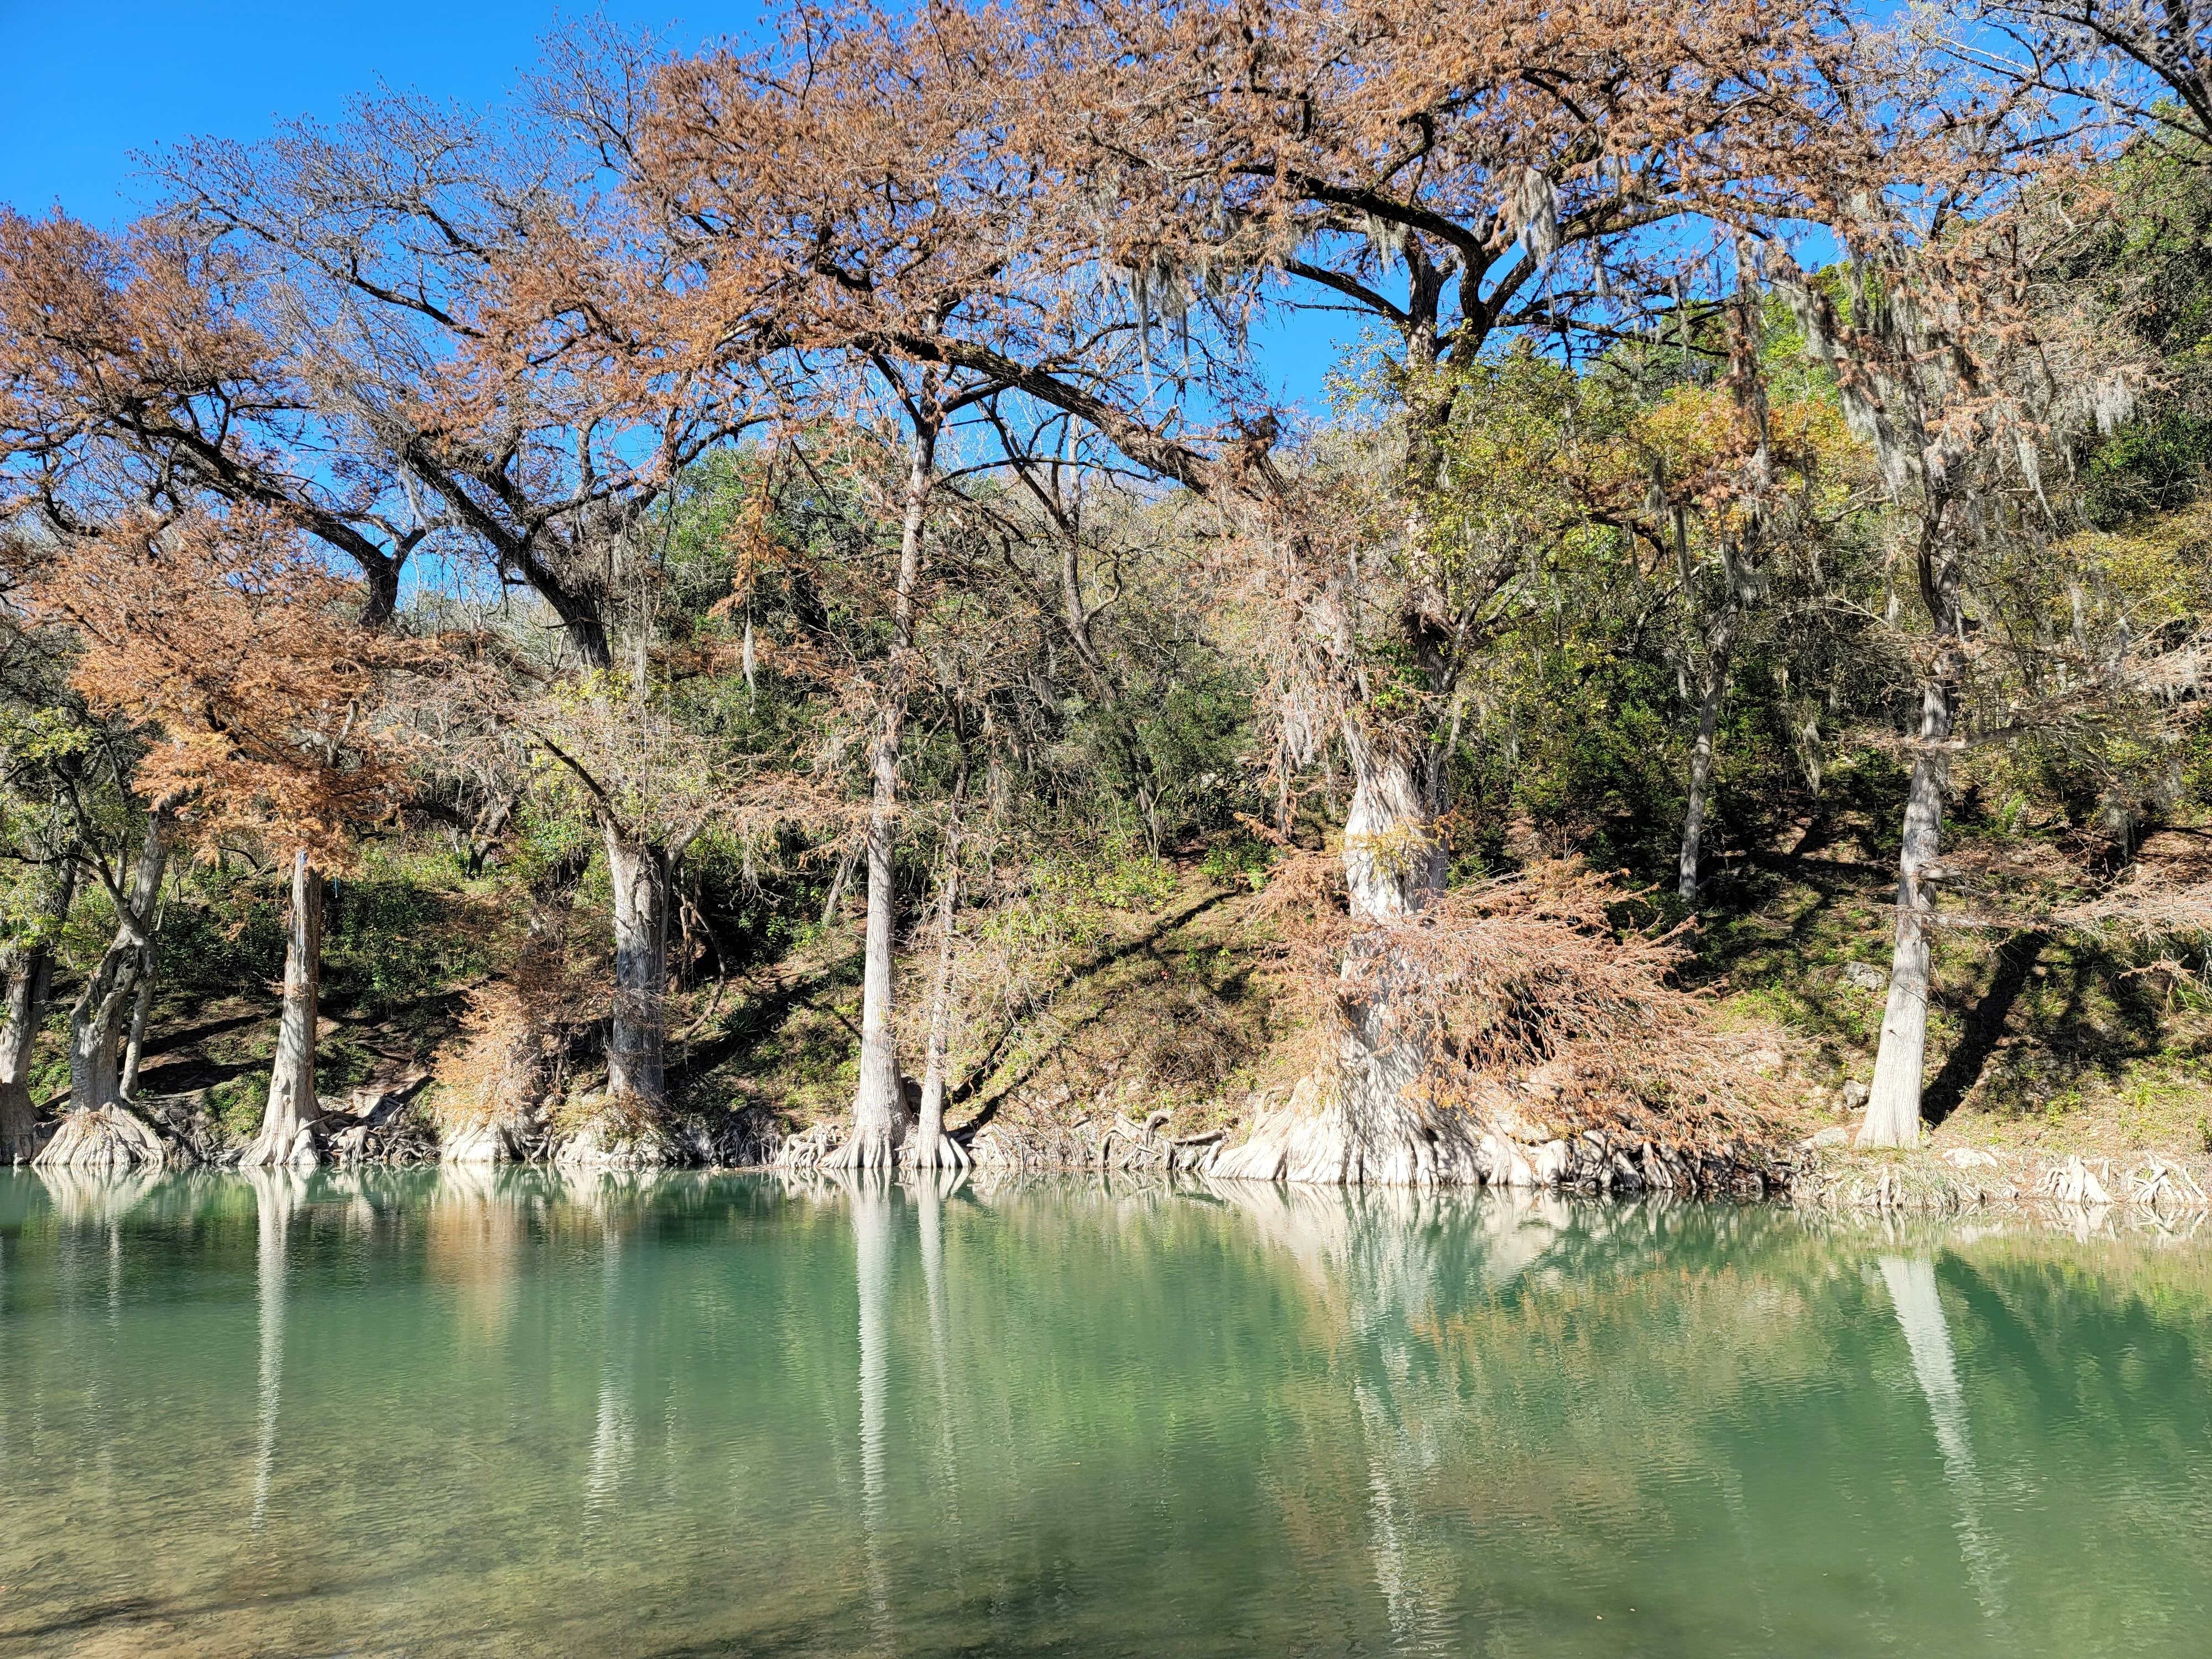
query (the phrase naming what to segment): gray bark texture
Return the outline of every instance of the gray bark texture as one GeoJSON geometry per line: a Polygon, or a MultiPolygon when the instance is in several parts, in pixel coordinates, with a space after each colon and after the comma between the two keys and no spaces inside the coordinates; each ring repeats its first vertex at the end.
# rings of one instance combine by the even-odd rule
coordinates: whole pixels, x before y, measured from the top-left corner
{"type": "Polygon", "coordinates": [[[148,815],[140,856],[129,880],[112,893],[118,917],[116,934],[76,1000],[71,1016],[71,1109],[84,1110],[111,1107],[122,1102],[119,1056],[125,1012],[131,1007],[150,959],[155,908],[166,862],[170,812],[158,808],[148,815]]]}
{"type": "Polygon", "coordinates": [[[912,1164],[919,1170],[963,1168],[972,1161],[966,1149],[944,1133],[944,1121],[951,1018],[951,985],[960,868],[957,790],[954,818],[947,831],[938,902],[938,950],[933,975],[925,1064],[918,1121],[908,1150],[912,1164]]]}
{"type": "Polygon", "coordinates": [[[76,872],[74,862],[64,861],[50,870],[39,933],[29,943],[9,951],[5,955],[6,997],[4,1025],[0,1025],[0,1160],[11,1164],[27,1162],[39,1149],[35,1106],[27,1085],[37,1036],[44,1019],[51,993],[54,959],[52,939],[64,921],[75,896],[76,872]]]}
{"type": "Polygon", "coordinates": [[[146,1037],[160,965],[161,922],[158,912],[148,948],[148,958],[141,975],[125,1046],[120,1073],[120,1090],[125,1099],[136,1099],[146,1037]]]}
{"type": "Polygon", "coordinates": [[[1936,627],[1935,649],[1922,692],[1921,716],[1904,821],[1895,917],[1895,943],[1887,1001],[1866,1112],[1855,1140],[1860,1146],[1910,1146],[1919,1137],[1932,964],[1931,959],[1944,794],[1950,780],[1950,744],[1956,721],[1963,617],[1956,568],[1923,554],[1923,587],[1936,627]]]}
{"type": "Polygon", "coordinates": [[[324,902],[324,878],[302,852],[294,855],[278,1041],[267,1103],[260,1129],[241,1159],[242,1168],[313,1168],[319,1161],[312,1128],[322,1114],[314,1085],[324,902]]]}
{"type": "Polygon", "coordinates": [[[666,963],[672,878],[671,859],[664,848],[626,839],[611,825],[605,833],[613,896],[613,917],[616,957],[616,994],[608,1042],[609,1094],[629,1097],[655,1111],[665,1103],[665,1040],[666,1017],[666,963]]]}
{"type": "Polygon", "coordinates": [[[1484,1177],[1477,1146],[1454,1125],[1429,1121],[1415,1090],[1431,1060],[1426,1032],[1417,1013],[1419,968],[1404,959],[1391,937],[1395,926],[1416,915],[1443,890],[1447,857],[1436,830],[1436,803],[1420,784],[1412,758],[1376,746],[1349,726],[1346,734],[1356,783],[1346,821],[1343,854],[1352,917],[1367,925],[1347,948],[1342,975],[1362,982],[1364,994],[1346,999],[1346,1024],[1333,1077],[1307,1079],[1283,1110],[1261,1121],[1246,1141],[1221,1153],[1209,1171],[1217,1177],[1333,1184],[1425,1185],[1478,1182],[1484,1177]]]}
{"type": "Polygon", "coordinates": [[[1920,739],[1908,790],[1896,901],[1895,941],[1887,1000],[1869,1102],[1856,1141],[1861,1146],[1911,1146],[1919,1136],[1932,963],[1932,937],[1944,791],[1948,784],[1949,757],[1942,745],[1952,733],[1954,695],[1948,684],[1932,681],[1923,688],[1920,739]]]}
{"type": "Polygon", "coordinates": [[[832,1168],[887,1168],[905,1139],[908,1118],[896,1057],[893,1020],[896,899],[893,874],[898,779],[907,700],[905,681],[913,649],[926,509],[933,465],[934,426],[924,422],[915,431],[905,501],[895,606],[891,660],[878,739],[872,753],[872,797],[866,835],[867,895],[860,1074],[847,1141],[829,1161],[832,1168]]]}
{"type": "Polygon", "coordinates": [[[115,1168],[166,1161],[161,1140],[131,1109],[122,1092],[119,1054],[127,1012],[134,1006],[142,975],[150,971],[155,919],[167,856],[168,831],[178,802],[165,799],[147,814],[139,857],[126,878],[106,878],[118,918],[117,933],[75,1001],[70,1014],[70,1111],[34,1161],[41,1164],[115,1168]]]}

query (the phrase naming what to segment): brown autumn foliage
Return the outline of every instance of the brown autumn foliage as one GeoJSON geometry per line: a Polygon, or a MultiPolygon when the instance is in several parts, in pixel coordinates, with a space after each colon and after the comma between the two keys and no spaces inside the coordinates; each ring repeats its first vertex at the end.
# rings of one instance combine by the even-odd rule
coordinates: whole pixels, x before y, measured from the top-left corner
{"type": "Polygon", "coordinates": [[[440,1121],[450,1132],[508,1121],[541,1101],[562,1097],[568,1080],[568,1071],[593,1027],[605,1019],[612,1000],[596,942],[587,948],[555,914],[533,912],[509,966],[466,993],[459,1038],[438,1054],[434,1072],[440,1121]]]}
{"type": "Polygon", "coordinates": [[[1686,923],[1656,928],[1627,920],[1646,897],[1573,857],[1536,860],[1513,874],[1455,886],[1386,929],[1350,914],[1340,860],[1322,853],[1291,853],[1276,866],[1263,907],[1280,933],[1279,988],[1304,1012],[1317,1060],[1352,1030],[1354,1006],[1383,1006],[1397,1038],[1420,1043],[1429,1065],[1415,1086],[1432,1109],[1460,1114],[1477,1127],[1517,1117],[1559,1133],[1595,1127],[1667,1143],[1769,1145],[1779,1137],[1780,1095],[1755,1058],[1777,1041],[1771,1031],[1717,1030],[1709,1000],[1678,984],[1677,975],[1692,958],[1686,923]]]}
{"type": "Polygon", "coordinates": [[[61,216],[38,222],[0,208],[0,454],[15,460],[14,480],[24,501],[60,534],[98,534],[103,500],[223,502],[241,512],[282,512],[293,526],[361,570],[364,592],[356,598],[364,621],[381,626],[396,614],[401,573],[433,526],[396,507],[397,486],[386,459],[361,452],[343,401],[324,398],[300,370],[316,353],[279,345],[290,319],[254,301],[254,271],[235,252],[173,222],[150,219],[111,236],[61,216]]]}
{"type": "Polygon", "coordinates": [[[274,516],[249,511],[163,521],[148,517],[123,520],[100,534],[72,540],[40,571],[27,598],[33,617],[71,629],[83,647],[71,681],[94,708],[148,724],[161,734],[137,770],[136,788],[146,798],[183,797],[190,834],[210,849],[237,836],[267,842],[285,855],[302,851],[317,868],[343,867],[354,832],[389,812],[403,777],[398,758],[381,743],[374,706],[380,675],[413,653],[405,644],[361,629],[346,612],[354,588],[332,575],[274,516]]]}

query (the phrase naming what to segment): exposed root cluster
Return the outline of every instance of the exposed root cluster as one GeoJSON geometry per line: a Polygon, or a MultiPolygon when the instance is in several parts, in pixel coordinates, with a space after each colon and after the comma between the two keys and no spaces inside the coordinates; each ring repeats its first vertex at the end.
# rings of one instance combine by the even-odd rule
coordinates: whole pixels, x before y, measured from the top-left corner
{"type": "Polygon", "coordinates": [[[888,1170],[897,1165],[900,1152],[907,1139],[903,1120],[895,1116],[890,1132],[852,1135],[820,1161],[824,1170],[864,1172],[888,1170]]]}
{"type": "Polygon", "coordinates": [[[908,1135],[899,1160],[906,1167],[920,1170],[957,1171],[971,1168],[974,1160],[967,1148],[948,1133],[927,1139],[917,1133],[908,1135]]]}
{"type": "Polygon", "coordinates": [[[2036,1208],[2095,1219],[2112,1212],[2126,1212],[2149,1221],[2179,1220],[2198,1223],[2212,1212],[2205,1180],[2179,1163],[2150,1153],[2137,1169],[2116,1168],[2113,1159],[2071,1157],[2052,1163],[2033,1163],[1978,1149],[1954,1147],[1932,1156],[1827,1156],[1808,1146],[1788,1179],[1789,1197],[1801,1208],[1894,1214],[1948,1213],[1986,1208],[2036,1208]]]}
{"type": "Polygon", "coordinates": [[[1196,1166],[1215,1179],[1384,1187],[1476,1186],[1629,1194],[1653,1192],[1688,1196],[1765,1195],[1780,1173],[1759,1147],[1670,1140],[1618,1121],[1575,1128],[1539,1124],[1501,1102],[1486,1115],[1453,1108],[1410,1107],[1393,1115],[1382,1135],[1355,1123],[1328,1081],[1309,1077],[1282,1107],[1260,1115],[1245,1139],[1196,1166]]]}
{"type": "Polygon", "coordinates": [[[322,1160],[313,1123],[301,1122],[283,1130],[266,1125],[240,1157],[240,1167],[246,1169],[281,1169],[311,1170],[319,1167],[322,1160]]]}
{"type": "Polygon", "coordinates": [[[571,1105],[556,1116],[550,1161],[563,1167],[623,1170],[657,1170],[684,1161],[682,1148],[670,1132],[663,1115],[641,1100],[625,1095],[610,1094],[590,1097],[571,1105]]]}
{"type": "Polygon", "coordinates": [[[142,1119],[123,1104],[115,1105],[65,1113],[52,1137],[33,1161],[36,1166],[118,1171],[143,1165],[159,1167],[170,1161],[170,1146],[142,1119]]]}

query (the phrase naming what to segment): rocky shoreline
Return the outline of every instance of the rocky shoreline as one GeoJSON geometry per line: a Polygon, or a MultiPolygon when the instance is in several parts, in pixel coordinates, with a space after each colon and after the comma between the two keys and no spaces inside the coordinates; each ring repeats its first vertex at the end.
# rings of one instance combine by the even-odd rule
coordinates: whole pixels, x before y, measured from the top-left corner
{"type": "MultiPolygon", "coordinates": [[[[2113,1213],[2147,1226],[2195,1225],[2212,1212],[2212,1159],[2188,1160],[2142,1150],[2094,1158],[1962,1146],[1861,1152],[1839,1127],[1781,1146],[1681,1146],[1595,1129],[1526,1140],[1494,1130],[1478,1138],[1477,1179],[1451,1184],[1572,1196],[1765,1201],[1814,1212],[1936,1216],[2004,1211],[2113,1213]]],[[[550,1166],[605,1170],[696,1169],[807,1176],[823,1172],[840,1142],[831,1124],[785,1135],[764,1114],[731,1114],[719,1123],[680,1120],[647,1143],[588,1134],[562,1138],[550,1117],[441,1133],[416,1105],[421,1079],[397,1090],[362,1093],[326,1109],[299,1168],[550,1166]]],[[[1230,1156],[1239,1148],[1231,1127],[1173,1135],[1164,1109],[1139,1120],[1116,1109],[1065,1123],[988,1122],[957,1135],[980,1176],[1188,1175],[1218,1180],[1248,1180],[1230,1156]]],[[[137,1167],[224,1169],[240,1157],[196,1096],[149,1097],[116,1133],[103,1133],[96,1114],[65,1115],[35,1162],[93,1171],[137,1167]]]]}

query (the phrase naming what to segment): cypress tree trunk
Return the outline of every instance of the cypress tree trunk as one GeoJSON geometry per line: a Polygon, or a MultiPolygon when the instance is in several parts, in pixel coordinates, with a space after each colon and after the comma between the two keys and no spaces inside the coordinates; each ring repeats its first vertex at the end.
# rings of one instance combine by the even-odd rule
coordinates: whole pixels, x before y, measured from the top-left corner
{"type": "Polygon", "coordinates": [[[149,961],[154,913],[167,855],[167,816],[158,811],[149,815],[138,860],[129,886],[117,892],[118,927],[115,936],[73,1005],[71,1020],[71,1109],[78,1112],[113,1107],[122,1102],[118,1053],[125,1011],[131,1006],[149,961]]]}
{"type": "Polygon", "coordinates": [[[965,1149],[943,1133],[951,1007],[950,988],[959,879],[958,792],[956,787],[953,818],[948,829],[938,905],[939,946],[933,979],[925,1065],[918,1124],[909,1149],[913,1165],[919,1170],[965,1168],[971,1161],[965,1149]]]}
{"type": "Polygon", "coordinates": [[[39,933],[32,942],[8,953],[5,1024],[0,1027],[0,1159],[11,1164],[27,1161],[37,1150],[36,1107],[27,1087],[32,1056],[50,996],[54,960],[52,939],[65,921],[74,897],[77,872],[74,862],[64,862],[52,872],[39,933]]]}
{"type": "Polygon", "coordinates": [[[859,1081],[848,1138],[832,1161],[836,1167],[876,1168],[884,1166],[903,1139],[905,1124],[892,1026],[893,1011],[896,896],[893,878],[896,771],[904,708],[902,697],[884,712],[883,730],[873,753],[871,812],[866,831],[867,898],[863,985],[862,1041],[859,1081]]]}
{"type": "MultiPolygon", "coordinates": [[[[1896,905],[1895,944],[1887,1007],[1867,1109],[1855,1143],[1863,1146],[1910,1146],[1919,1135],[1932,965],[1931,957],[1944,791],[1949,783],[1949,744],[1954,727],[1964,623],[1958,571],[1948,559],[1940,566],[1923,550],[1922,588],[1936,629],[1930,670],[1923,687],[1921,719],[1905,816],[1896,905]]],[[[1941,505],[1931,514],[1929,539],[1940,533],[1941,505]]]]}
{"type": "Polygon", "coordinates": [[[1950,737],[1954,716],[1953,688],[1939,680],[1923,687],[1919,749],[1915,757],[1907,799],[1896,902],[1895,942],[1888,996],[1867,1110],[1856,1139],[1861,1146],[1911,1146],[1920,1133],[1935,903],[1933,876],[1938,872],[1943,792],[1948,784],[1949,757],[1942,744],[1950,737]]]}
{"type": "Polygon", "coordinates": [[[1307,1079],[1284,1109],[1261,1120],[1245,1142],[1224,1152],[1209,1171],[1218,1177],[1339,1184],[1421,1185],[1480,1180],[1474,1145],[1427,1119],[1410,1091],[1427,1068],[1430,1054],[1425,1025],[1408,1006],[1418,994],[1417,969],[1404,961],[1390,937],[1395,925],[1414,915],[1443,889],[1447,863],[1431,801],[1420,786],[1410,756],[1376,746],[1349,721],[1345,732],[1355,785],[1346,826],[1343,855],[1352,918],[1364,926],[1346,950],[1342,977],[1362,984],[1362,994],[1346,999],[1345,1030],[1333,1076],[1307,1079]]]}
{"type": "Polygon", "coordinates": [[[1700,896],[1699,867],[1714,754],[1717,726],[1725,684],[1725,672],[1720,664],[1710,664],[1703,687],[1697,735],[1692,751],[1688,798],[1678,864],[1678,893],[1684,901],[1695,904],[1700,896]]]}
{"type": "Polygon", "coordinates": [[[893,878],[897,784],[907,699],[904,684],[913,648],[925,511],[933,461],[935,428],[927,422],[918,424],[914,438],[903,514],[890,667],[879,735],[872,755],[872,799],[866,835],[867,900],[860,1074],[848,1136],[828,1164],[837,1168],[887,1167],[905,1137],[907,1124],[893,1030],[896,897],[893,878]]]}
{"type": "Polygon", "coordinates": [[[1426,1036],[1417,1021],[1401,1021],[1407,973],[1388,939],[1390,926],[1419,912],[1443,889],[1447,862],[1425,800],[1407,757],[1373,752],[1364,742],[1349,744],[1356,781],[1346,825],[1344,857],[1352,917],[1371,926],[1347,951],[1344,973],[1364,976],[1370,994],[1352,1002],[1340,1056],[1338,1087],[1346,1135],[1340,1181],[1409,1184],[1432,1180],[1431,1143],[1404,1093],[1427,1067],[1426,1036]]]}
{"type": "Polygon", "coordinates": [[[70,1023],[70,1113],[35,1161],[48,1165],[82,1164],[107,1167],[165,1161],[166,1150],[153,1131],[130,1110],[122,1095],[118,1052],[127,1012],[134,1003],[142,975],[149,971],[154,919],[167,849],[167,830],[177,803],[165,800],[147,814],[140,855],[127,884],[112,881],[109,888],[118,915],[117,933],[72,1006],[70,1023]]]}
{"type": "Polygon", "coordinates": [[[136,1099],[153,996],[158,975],[161,936],[158,915],[141,975],[125,1046],[120,1076],[120,1090],[125,1099],[136,1099]]]}
{"type": "Polygon", "coordinates": [[[609,1094],[629,1098],[656,1113],[665,1103],[665,1051],[667,941],[672,884],[669,857],[664,848],[646,842],[628,841],[611,824],[605,832],[612,890],[617,985],[608,1046],[609,1094]]]}
{"type": "Polygon", "coordinates": [[[267,1105],[259,1132],[240,1162],[246,1168],[313,1167],[318,1161],[311,1127],[322,1114],[314,1088],[324,894],[322,876],[302,853],[295,853],[278,1043],[267,1105]]]}

